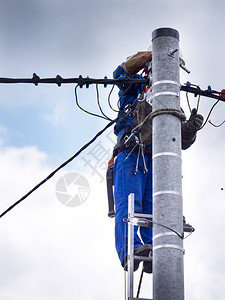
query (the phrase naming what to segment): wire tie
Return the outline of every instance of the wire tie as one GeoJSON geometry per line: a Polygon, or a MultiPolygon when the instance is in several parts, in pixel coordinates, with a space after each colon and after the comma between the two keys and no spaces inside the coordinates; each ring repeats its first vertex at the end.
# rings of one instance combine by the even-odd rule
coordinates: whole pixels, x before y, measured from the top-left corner
{"type": "Polygon", "coordinates": [[[86,80],[87,78],[86,84],[86,88],[89,88],[89,85],[88,81],[89,77],[87,75],[86,80]]]}
{"type": "MultiPolygon", "coordinates": [[[[104,83],[104,88],[108,87],[107,86],[107,82],[104,83]]],[[[107,80],[107,76],[105,76],[104,79],[107,80]]]]}
{"type": "Polygon", "coordinates": [[[55,79],[56,79],[56,83],[60,88],[62,81],[63,83],[63,78],[59,75],[57,75],[55,79]]]}
{"type": "Polygon", "coordinates": [[[84,80],[82,76],[83,75],[79,75],[78,82],[78,86],[79,84],[80,88],[82,88],[84,84],[84,80]]]}
{"type": "Polygon", "coordinates": [[[33,73],[32,82],[34,84],[36,85],[34,86],[38,86],[38,85],[40,78],[36,73],[33,73]]]}

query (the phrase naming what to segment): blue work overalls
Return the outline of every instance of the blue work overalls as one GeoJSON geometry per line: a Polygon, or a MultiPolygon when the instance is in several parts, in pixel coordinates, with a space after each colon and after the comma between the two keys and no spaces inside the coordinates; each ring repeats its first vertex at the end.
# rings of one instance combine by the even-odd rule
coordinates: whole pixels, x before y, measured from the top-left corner
{"type": "MultiPolygon", "coordinates": [[[[144,157],[140,154],[138,159],[138,151],[131,152],[131,148],[127,147],[120,151],[116,157],[114,164],[114,190],[115,212],[115,242],[118,255],[122,265],[124,260],[127,255],[127,230],[125,230],[125,226],[127,226],[123,219],[128,217],[128,197],[130,193],[134,193],[134,197],[135,201],[134,206],[135,212],[141,213],[152,214],[152,158],[151,153],[144,154],[144,157]],[[144,172],[144,163],[143,159],[144,159],[148,172],[144,172]],[[138,172],[135,172],[137,163],[138,165],[138,172]]],[[[139,93],[141,93],[143,86],[137,85],[133,85],[129,89],[127,85],[124,85],[119,86],[120,110],[123,110],[127,104],[131,104],[136,100],[139,93]]],[[[140,231],[138,234],[138,227],[135,225],[134,242],[134,248],[135,248],[143,244],[152,244],[152,228],[146,227],[140,227],[140,231]]],[[[119,140],[125,129],[129,128],[133,120],[132,114],[127,119],[117,123],[114,130],[119,140]]],[[[129,75],[122,67],[122,64],[114,71],[113,76],[116,80],[120,77],[129,76],[127,77],[143,78],[137,74],[133,76],[129,75]]]]}

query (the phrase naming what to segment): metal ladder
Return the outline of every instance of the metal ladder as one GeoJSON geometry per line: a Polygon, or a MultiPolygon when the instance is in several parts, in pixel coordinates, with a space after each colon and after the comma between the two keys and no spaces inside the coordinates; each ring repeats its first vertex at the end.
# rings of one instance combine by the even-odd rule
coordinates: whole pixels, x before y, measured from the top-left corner
{"type": "Polygon", "coordinates": [[[134,226],[147,226],[149,227],[143,219],[152,219],[152,215],[146,214],[135,213],[134,210],[134,194],[130,194],[128,198],[128,253],[127,260],[128,272],[127,279],[128,277],[127,284],[127,289],[126,293],[127,297],[127,300],[136,300],[134,299],[143,300],[151,300],[153,299],[141,298],[136,298],[133,296],[134,292],[134,262],[135,260],[146,261],[152,261],[152,256],[149,257],[137,256],[134,255],[134,226]]]}
{"type": "MultiPolygon", "coordinates": [[[[126,293],[126,300],[152,300],[154,299],[144,298],[135,298],[134,295],[134,262],[135,260],[146,261],[153,261],[153,258],[152,253],[149,257],[137,256],[134,255],[134,226],[141,226],[150,227],[152,226],[152,222],[151,222],[146,219],[150,219],[153,220],[153,215],[136,213],[134,211],[134,194],[130,194],[128,198],[128,221],[127,219],[128,227],[128,251],[127,260],[128,258],[127,265],[128,269],[126,293]]],[[[186,232],[191,233],[195,231],[195,230],[191,225],[186,223],[185,219],[184,218],[183,231],[186,232]]]]}

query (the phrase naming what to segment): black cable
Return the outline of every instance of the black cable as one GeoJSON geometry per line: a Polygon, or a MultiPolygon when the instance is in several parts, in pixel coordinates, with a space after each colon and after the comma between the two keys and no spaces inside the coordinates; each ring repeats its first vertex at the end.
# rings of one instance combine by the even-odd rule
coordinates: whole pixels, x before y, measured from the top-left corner
{"type": "Polygon", "coordinates": [[[77,89],[79,86],[79,84],[77,84],[74,91],[75,95],[75,98],[76,104],[78,107],[79,108],[84,112],[96,117],[103,118],[101,119],[109,120],[104,116],[102,116],[88,111],[83,108],[82,108],[78,102],[77,89]]]}
{"type": "Polygon", "coordinates": [[[225,120],[221,123],[219,125],[215,125],[214,122],[213,124],[211,120],[209,120],[209,123],[215,127],[217,127],[217,128],[222,126],[225,122],[225,120]]]}
{"type": "Polygon", "coordinates": [[[191,108],[189,99],[188,94],[188,92],[186,92],[186,96],[188,107],[191,113],[191,108]]]}
{"type": "Polygon", "coordinates": [[[86,86],[87,87],[91,84],[104,84],[104,86],[108,85],[109,84],[129,84],[127,83],[134,84],[148,84],[150,79],[146,78],[141,79],[133,78],[128,78],[108,79],[106,76],[104,79],[100,79],[88,78],[90,77],[83,78],[81,75],[77,78],[63,78],[59,75],[58,75],[54,78],[41,78],[33,72],[33,77],[31,78],[4,78],[0,77],[0,83],[28,83],[35,84],[36,86],[40,83],[51,84],[51,83],[56,84],[59,86],[63,85],[61,84],[78,83],[80,87],[86,86]]]}
{"type": "Polygon", "coordinates": [[[113,85],[109,93],[108,98],[108,102],[109,106],[113,111],[118,113],[120,111],[115,109],[114,109],[111,104],[110,99],[112,93],[115,86],[116,85],[113,85]]]}
{"type": "Polygon", "coordinates": [[[117,102],[117,106],[119,110],[120,112],[121,110],[121,109],[119,105],[119,103],[123,95],[131,88],[132,84],[129,84],[128,88],[121,94],[117,102]]]}
{"type": "MultiPolygon", "coordinates": [[[[188,96],[188,92],[186,92],[186,96],[188,107],[191,113],[192,110],[190,104],[189,97],[188,96]]],[[[197,102],[197,106],[196,111],[198,112],[200,101],[201,94],[199,93],[197,102]]]]}
{"type": "Polygon", "coordinates": [[[101,107],[99,94],[98,85],[99,84],[96,84],[96,88],[97,102],[99,109],[103,116],[108,120],[112,121],[113,120],[109,118],[103,111],[101,107]]]}
{"type": "MultiPolygon", "coordinates": [[[[177,231],[167,226],[162,224],[148,219],[143,219],[148,223],[155,224],[159,226],[163,227],[173,232],[177,235],[182,239],[184,238],[183,234],[178,233],[177,231]]],[[[130,222],[129,218],[125,218],[122,220],[126,223],[130,222]]]]}
{"type": "Polygon", "coordinates": [[[190,232],[186,237],[183,238],[185,239],[189,237],[193,232],[194,231],[190,232]]]}
{"type": "Polygon", "coordinates": [[[13,204],[7,209],[2,213],[0,214],[0,218],[1,218],[7,213],[24,200],[42,185],[55,175],[58,171],[64,167],[74,159],[91,144],[107,129],[116,122],[118,118],[115,119],[110,122],[100,131],[87,143],[83,146],[71,157],[63,163],[46,177],[46,178],[39,183],[32,189],[26,194],[21,198],[13,204]]]}
{"type": "MultiPolygon", "coordinates": [[[[219,100],[217,100],[213,105],[210,110],[205,121],[202,126],[198,129],[194,131],[189,130],[185,129],[182,125],[182,130],[188,133],[196,133],[198,131],[202,130],[205,126],[206,125],[211,114],[216,105],[221,101],[219,100]]],[[[187,123],[190,121],[188,120],[185,122],[187,123]]],[[[198,106],[199,106],[198,104],[197,108],[198,110],[198,106]]],[[[200,101],[199,99],[198,102],[200,101]]]]}
{"type": "Polygon", "coordinates": [[[163,227],[173,232],[177,235],[182,239],[184,238],[183,233],[182,235],[175,230],[167,226],[157,222],[150,220],[146,220],[150,223],[155,224],[159,226],[163,227]]]}
{"type": "Polygon", "coordinates": [[[224,97],[225,93],[221,92],[212,91],[206,90],[202,90],[196,85],[192,85],[192,84],[190,85],[182,85],[181,87],[181,91],[185,91],[191,93],[192,93],[196,96],[200,94],[202,96],[208,97],[209,98],[213,98],[219,100],[223,102],[225,102],[225,98],[224,97]],[[217,93],[218,95],[215,94],[217,93]],[[196,87],[193,87],[194,86],[196,87]]]}
{"type": "Polygon", "coordinates": [[[196,112],[198,112],[200,101],[201,94],[200,93],[198,99],[197,103],[196,112]]]}
{"type": "Polygon", "coordinates": [[[139,282],[138,287],[136,298],[139,298],[139,296],[141,288],[142,281],[144,272],[144,268],[143,266],[141,273],[139,282]]]}
{"type": "Polygon", "coordinates": [[[212,112],[215,107],[220,101],[221,100],[217,100],[211,108],[209,112],[205,122],[201,127],[199,130],[203,128],[206,124],[207,123],[210,116],[212,112]]]}

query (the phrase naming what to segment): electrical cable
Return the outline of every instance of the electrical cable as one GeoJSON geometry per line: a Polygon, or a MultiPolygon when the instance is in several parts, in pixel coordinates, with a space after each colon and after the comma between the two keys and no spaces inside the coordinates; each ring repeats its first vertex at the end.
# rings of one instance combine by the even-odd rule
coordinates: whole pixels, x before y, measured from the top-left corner
{"type": "Polygon", "coordinates": [[[100,99],[99,95],[98,84],[96,84],[96,88],[97,102],[99,109],[103,116],[108,120],[112,121],[113,120],[109,118],[103,111],[100,104],[100,99]]]}
{"type": "Polygon", "coordinates": [[[88,111],[80,106],[79,101],[78,103],[77,89],[79,86],[79,84],[77,84],[74,91],[75,95],[75,98],[76,104],[78,107],[79,108],[84,112],[93,116],[98,117],[103,119],[108,120],[105,116],[102,116],[88,111]]]}
{"type": "Polygon", "coordinates": [[[121,109],[119,105],[121,99],[124,94],[129,90],[132,85],[133,84],[129,84],[128,88],[121,94],[117,102],[117,106],[119,110],[120,112],[121,110],[121,109]]]}
{"type": "Polygon", "coordinates": [[[198,99],[197,103],[196,112],[198,112],[200,101],[201,94],[200,93],[198,99]]]}
{"type": "MultiPolygon", "coordinates": [[[[188,94],[188,92],[186,92],[186,96],[188,107],[190,111],[191,114],[192,109],[191,108],[189,99],[188,94]]],[[[198,112],[200,101],[201,94],[199,92],[197,103],[196,112],[198,112]]]]}
{"type": "Polygon", "coordinates": [[[184,239],[188,238],[193,232],[194,231],[190,232],[187,236],[182,239],[184,239]]]}
{"type": "MultiPolygon", "coordinates": [[[[44,179],[39,183],[32,189],[26,194],[21,198],[9,207],[2,213],[0,214],[0,218],[1,218],[7,213],[24,200],[36,190],[51,178],[61,169],[64,167],[73,160],[83,151],[97,139],[100,135],[104,133],[104,131],[110,127],[112,125],[119,119],[117,117],[116,119],[111,121],[101,130],[87,143],[78,150],[74,155],[64,162],[52,172],[44,179]]],[[[123,117],[126,117],[126,113],[125,116],[123,117]]]]}
{"type": "Polygon", "coordinates": [[[188,94],[188,92],[186,92],[186,96],[188,107],[191,113],[191,108],[189,99],[188,94]]]}
{"type": "Polygon", "coordinates": [[[218,125],[217,125],[211,122],[213,121],[209,120],[209,123],[215,127],[217,127],[217,128],[221,126],[225,123],[225,120],[221,123],[218,125]]]}
{"type": "Polygon", "coordinates": [[[114,109],[111,104],[110,99],[112,93],[115,86],[116,85],[113,85],[109,93],[108,98],[108,102],[109,106],[113,111],[118,113],[120,111],[115,109],[114,109]]]}
{"type": "MultiPolygon", "coordinates": [[[[52,172],[44,179],[35,186],[26,194],[13,204],[7,208],[4,212],[0,214],[0,218],[1,218],[7,213],[10,211],[21,202],[24,200],[36,190],[51,178],[61,169],[64,167],[74,159],[91,144],[107,129],[116,122],[120,119],[120,121],[127,117],[128,116],[130,112],[130,108],[129,108],[124,111],[120,111],[116,119],[112,120],[111,121],[106,115],[102,116],[88,111],[81,107],[78,101],[77,92],[77,88],[81,85],[77,84],[74,90],[75,96],[75,100],[78,107],[83,111],[91,115],[105,119],[110,122],[100,131],[87,143],[83,146],[71,157],[63,163],[52,172]]],[[[99,93],[97,96],[98,100],[97,99],[99,106],[100,110],[103,114],[103,112],[100,105],[99,98],[99,93]]],[[[121,96],[127,91],[128,90],[126,90],[121,96]]],[[[132,85],[130,84],[128,88],[132,85]]]]}
{"type": "MultiPolygon", "coordinates": [[[[198,131],[202,130],[205,126],[206,125],[211,114],[216,105],[221,101],[219,100],[217,100],[213,105],[210,110],[207,116],[205,121],[201,127],[200,128],[193,131],[185,129],[182,125],[182,130],[188,133],[196,133],[198,131]]],[[[198,110],[200,98],[200,94],[199,97],[197,108],[198,110]]],[[[188,120],[185,122],[187,123],[190,121],[188,120]]],[[[210,121],[208,122],[212,124],[210,121]]],[[[188,97],[187,98],[188,100],[188,97]]]]}
{"type": "MultiPolygon", "coordinates": [[[[184,238],[183,234],[178,233],[177,231],[167,226],[157,222],[147,219],[142,219],[147,223],[154,224],[165,228],[175,233],[176,235],[182,239],[184,238]]],[[[125,218],[122,220],[126,223],[130,222],[130,219],[129,218],[125,218]]],[[[148,226],[151,227],[153,226],[148,226]]]]}
{"type": "Polygon", "coordinates": [[[201,130],[206,124],[207,123],[210,116],[212,112],[215,107],[220,101],[221,100],[217,100],[211,108],[206,119],[204,123],[199,130],[201,130]]]}
{"type": "Polygon", "coordinates": [[[142,266],[142,269],[139,282],[138,287],[136,298],[139,298],[139,296],[141,288],[142,281],[144,272],[144,268],[142,266]]]}

